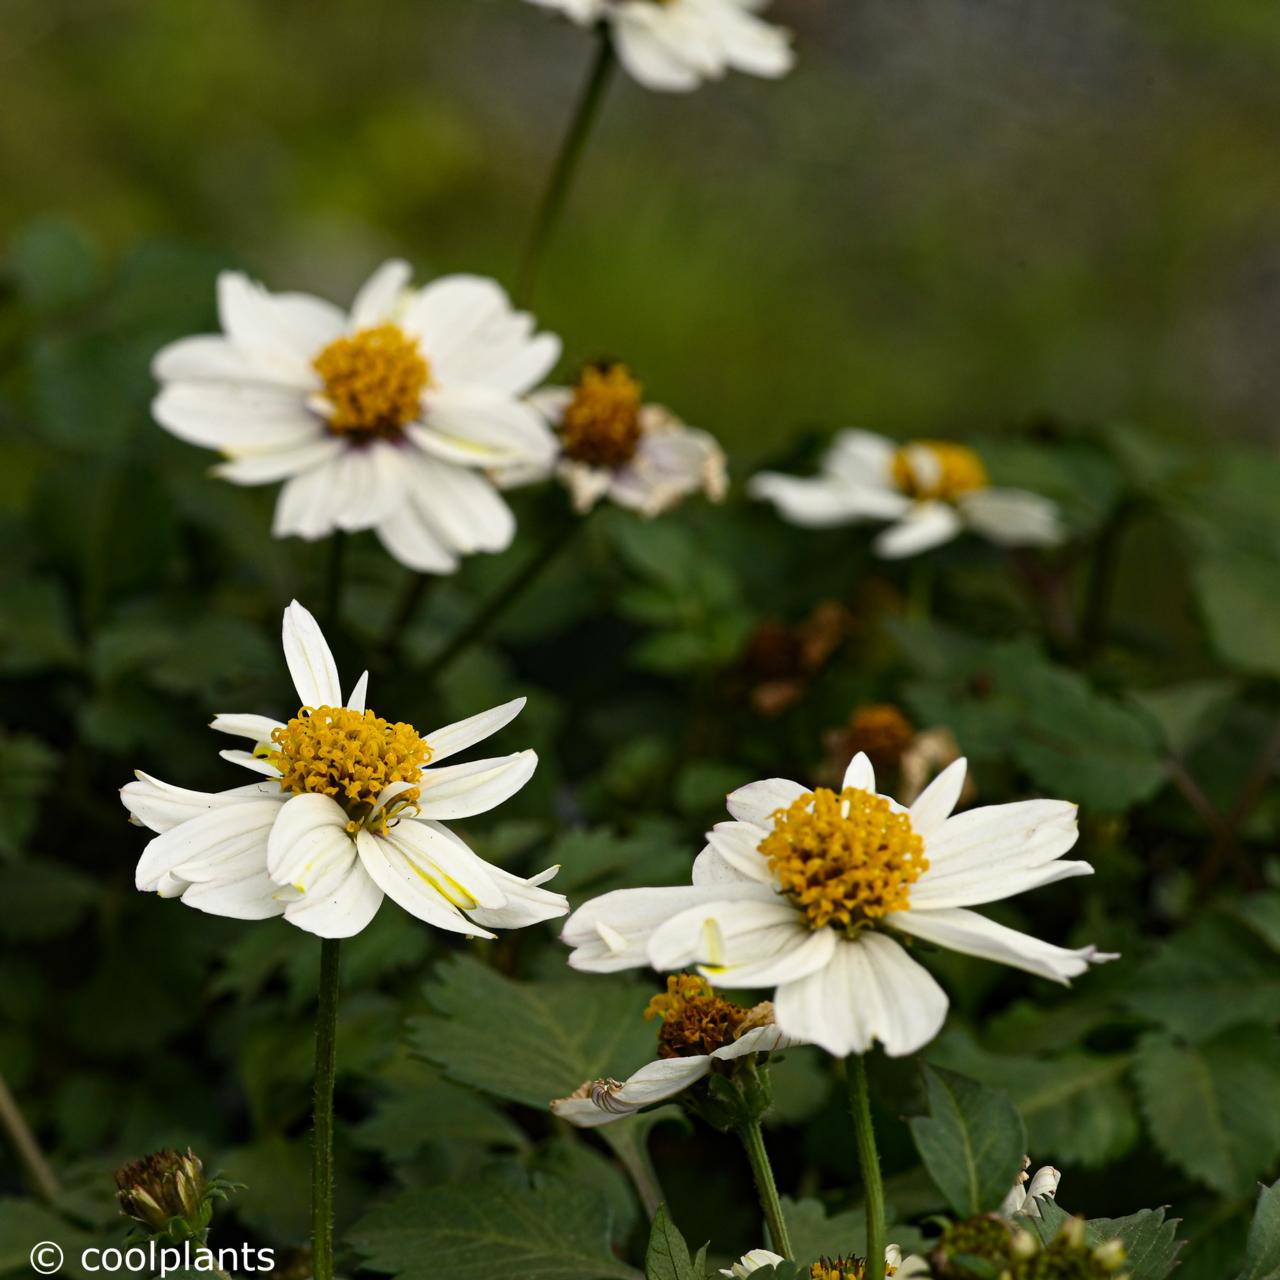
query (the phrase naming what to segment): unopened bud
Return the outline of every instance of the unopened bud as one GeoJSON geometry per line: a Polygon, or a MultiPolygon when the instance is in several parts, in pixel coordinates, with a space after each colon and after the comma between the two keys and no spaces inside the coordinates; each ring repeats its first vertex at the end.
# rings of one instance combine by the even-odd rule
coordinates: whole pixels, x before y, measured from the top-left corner
{"type": "Polygon", "coordinates": [[[118,1170],[115,1175],[121,1212],[154,1235],[167,1233],[186,1238],[195,1237],[207,1229],[209,1218],[208,1196],[201,1160],[189,1149],[184,1155],[170,1148],[149,1155],[118,1170]]]}

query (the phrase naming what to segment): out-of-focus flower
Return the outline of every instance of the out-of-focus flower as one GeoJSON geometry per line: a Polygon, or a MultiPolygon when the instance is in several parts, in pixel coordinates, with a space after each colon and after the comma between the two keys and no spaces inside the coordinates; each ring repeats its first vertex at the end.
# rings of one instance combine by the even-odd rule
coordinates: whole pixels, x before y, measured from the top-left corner
{"type": "Polygon", "coordinates": [[[568,488],[576,511],[586,513],[604,498],[647,517],[659,515],[694,493],[702,492],[713,501],[721,501],[727,490],[726,458],[715,440],[708,432],[686,426],[663,406],[643,403],[641,387],[622,363],[602,362],[585,366],[573,388],[547,388],[529,398],[555,428],[559,451],[545,463],[499,469],[495,477],[505,486],[528,483],[554,473],[568,488]]]}
{"type": "Polygon", "coordinates": [[[771,472],[759,472],[749,483],[750,495],[771,502],[786,519],[804,527],[827,527],[869,520],[891,522],[873,543],[877,554],[888,559],[915,555],[954,539],[965,527],[1003,546],[1045,546],[1061,541],[1063,534],[1055,503],[1025,490],[992,487],[980,457],[967,447],[943,441],[917,441],[902,445],[865,431],[848,430],[839,434],[823,459],[818,477],[802,478],[771,472]]]}
{"type": "MultiPolygon", "coordinates": [[[[810,1280],[865,1280],[866,1270],[865,1259],[852,1255],[837,1257],[823,1257],[809,1266],[810,1280]]],[[[913,1255],[904,1257],[898,1244],[889,1244],[885,1250],[885,1275],[897,1280],[926,1276],[929,1268],[923,1258],[913,1255]]],[[[740,1280],[762,1269],[775,1266],[785,1261],[781,1256],[765,1249],[756,1249],[747,1254],[729,1268],[720,1270],[721,1275],[740,1280]]]]}
{"type": "Polygon", "coordinates": [[[852,760],[839,792],[775,778],[746,785],[727,797],[733,821],[716,825],[695,864],[690,887],[620,889],[586,903],[569,917],[561,937],[573,950],[569,963],[582,970],[606,972],[647,965],[663,972],[696,966],[711,984],[736,989],[775,987],[774,1014],[782,1034],[819,1045],[832,1054],[864,1053],[877,1039],[892,1057],[912,1053],[933,1038],[945,1019],[948,998],[934,979],[907,951],[894,935],[1004,963],[1063,983],[1109,957],[1091,947],[1064,949],[1008,928],[969,909],[1093,870],[1088,863],[1061,860],[1078,838],[1076,806],[1062,801],[1040,800],[984,807],[952,815],[965,778],[965,761],[957,761],[934,780],[910,808],[876,792],[874,769],[865,754],[852,760]]]}
{"type": "Polygon", "coordinates": [[[314,617],[295,601],[284,614],[283,647],[302,708],[286,724],[261,715],[218,715],[213,729],[252,742],[252,750],[223,750],[222,757],[263,776],[257,783],[218,793],[191,792],[140,773],[120,794],[134,821],[159,833],[145,848],[136,870],[136,886],[213,914],[254,920],[283,914],[290,923],[323,937],[347,937],[363,930],[387,895],[416,917],[450,932],[492,938],[491,929],[521,927],[566,914],[567,899],[540,886],[557,872],[555,867],[526,881],[483,861],[443,822],[489,811],[518,791],[533,773],[538,759],[533,751],[443,767],[438,763],[501,730],[525,706],[523,697],[424,736],[407,723],[390,723],[366,708],[367,672],[344,703],[334,659],[314,617]]]}
{"type": "Polygon", "coordinates": [[[1014,1225],[997,1214],[988,1214],[948,1224],[928,1259],[932,1274],[942,1280],[968,1280],[978,1274],[989,1275],[1005,1280],[1049,1280],[1056,1277],[1073,1280],[1128,1280],[1122,1271],[1126,1253],[1122,1241],[1114,1239],[1097,1244],[1089,1244],[1084,1219],[1077,1217],[1067,1220],[1053,1238],[1044,1244],[1030,1231],[1014,1225]]]}
{"type": "Polygon", "coordinates": [[[904,713],[896,705],[875,703],[859,705],[842,726],[827,731],[823,736],[826,758],[821,774],[822,782],[839,781],[849,760],[859,752],[865,753],[877,772],[893,772],[899,768],[904,754],[915,740],[916,730],[904,713]]]}
{"type": "Polygon", "coordinates": [[[179,438],[225,455],[213,473],[242,486],[284,482],[275,511],[273,535],[319,539],[336,531],[374,530],[396,560],[423,573],[449,573],[467,553],[501,551],[511,543],[516,528],[511,511],[486,474],[487,469],[520,464],[546,464],[555,445],[539,413],[522,399],[557,362],[561,343],[551,334],[535,334],[533,317],[513,310],[505,292],[494,281],[457,274],[412,291],[408,264],[390,260],[361,288],[349,312],[303,293],[273,294],[237,272],[223,272],[217,283],[222,334],[184,338],[158,352],[152,370],[162,388],[152,407],[157,421],[179,438]]]}
{"type": "Polygon", "coordinates": [[[821,601],[803,621],[794,624],[778,619],[766,619],[759,624],[748,642],[744,664],[748,676],[753,682],[750,693],[751,704],[759,714],[772,717],[782,714],[802,699],[813,677],[821,671],[853,629],[853,618],[848,609],[837,601],[821,601]]]}
{"type": "Polygon", "coordinates": [[[1029,1175],[1030,1158],[1025,1156],[1023,1169],[1019,1173],[1012,1188],[1002,1203],[999,1212],[1003,1218],[1012,1219],[1016,1213],[1028,1217],[1041,1217],[1037,1201],[1042,1197],[1055,1198],[1061,1177],[1060,1171],[1051,1166],[1040,1167],[1034,1175],[1029,1175]]]}
{"type": "Polygon", "coordinates": [[[675,1097],[717,1068],[751,1055],[786,1048],[797,1042],[783,1036],[774,1023],[772,1006],[766,1002],[747,1010],[717,995],[705,980],[692,974],[669,977],[666,992],[651,999],[644,1017],[659,1020],[659,1058],[636,1071],[625,1081],[605,1079],[586,1082],[570,1096],[551,1102],[552,1112],[580,1127],[595,1127],[623,1117],[644,1107],[675,1097]]]}
{"type": "Polygon", "coordinates": [[[729,69],[775,79],[787,73],[794,64],[790,33],[756,16],[767,0],[529,0],[541,7],[557,10],[583,26],[606,22],[621,64],[634,79],[651,90],[671,92],[691,91],[705,81],[721,78],[729,69]]]}
{"type": "Polygon", "coordinates": [[[175,1243],[186,1241],[203,1244],[211,1220],[213,1203],[240,1188],[220,1177],[206,1180],[201,1161],[189,1147],[184,1154],[170,1148],[158,1151],[120,1168],[115,1174],[119,1210],[150,1235],[175,1243]]]}

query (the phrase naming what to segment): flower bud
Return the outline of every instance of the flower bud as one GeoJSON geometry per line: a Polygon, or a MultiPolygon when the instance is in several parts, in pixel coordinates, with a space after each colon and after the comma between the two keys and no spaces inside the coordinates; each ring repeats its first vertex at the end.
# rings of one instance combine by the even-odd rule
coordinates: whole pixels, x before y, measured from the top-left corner
{"type": "Polygon", "coordinates": [[[166,1235],[175,1240],[202,1238],[208,1226],[211,1214],[209,1189],[205,1181],[202,1162],[189,1148],[185,1154],[166,1148],[123,1167],[115,1173],[120,1211],[152,1235],[166,1235]]]}

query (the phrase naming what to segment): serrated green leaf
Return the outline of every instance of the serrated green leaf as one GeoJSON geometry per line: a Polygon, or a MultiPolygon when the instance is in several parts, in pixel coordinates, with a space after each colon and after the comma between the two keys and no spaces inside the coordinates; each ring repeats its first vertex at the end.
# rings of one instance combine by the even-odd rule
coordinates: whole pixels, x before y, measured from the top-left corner
{"type": "Polygon", "coordinates": [[[494,1275],[518,1276],[523,1280],[640,1280],[640,1273],[616,1258],[610,1245],[611,1223],[608,1203],[589,1188],[543,1176],[529,1184],[514,1173],[510,1178],[491,1178],[472,1183],[410,1190],[369,1213],[347,1234],[347,1243],[362,1259],[366,1269],[411,1280],[491,1280],[494,1275]]]}
{"type": "Polygon", "coordinates": [[[1249,1232],[1244,1270],[1238,1280],[1280,1280],[1280,1181],[1261,1189],[1249,1232]]]}
{"type": "Polygon", "coordinates": [[[950,1071],[922,1065],[930,1114],[910,1120],[911,1132],[929,1174],[953,1210],[961,1216],[971,1216],[998,1207],[1022,1166],[1026,1145],[1024,1124],[1007,1096],[950,1071]]]}
{"type": "MultiPolygon", "coordinates": [[[[1176,1267],[1178,1254],[1184,1243],[1176,1238],[1180,1219],[1166,1219],[1164,1208],[1141,1210],[1125,1217],[1088,1219],[1085,1224],[1085,1238],[1091,1246],[1118,1239],[1123,1243],[1126,1255],[1123,1270],[1130,1280],[1164,1280],[1176,1267]]],[[[1036,1234],[1044,1245],[1053,1240],[1072,1216],[1052,1199],[1043,1198],[1037,1201],[1038,1216],[1018,1215],[1017,1222],[1036,1234]]]]}
{"type": "Polygon", "coordinates": [[[555,982],[520,983],[495,973],[473,959],[458,957],[441,964],[426,992],[435,1013],[410,1020],[408,1041],[417,1053],[440,1066],[452,1080],[543,1110],[552,1099],[567,1095],[586,1080],[611,1075],[621,1079],[655,1055],[654,1031],[643,1019],[646,997],[638,986],[613,979],[567,973],[555,982]]]}

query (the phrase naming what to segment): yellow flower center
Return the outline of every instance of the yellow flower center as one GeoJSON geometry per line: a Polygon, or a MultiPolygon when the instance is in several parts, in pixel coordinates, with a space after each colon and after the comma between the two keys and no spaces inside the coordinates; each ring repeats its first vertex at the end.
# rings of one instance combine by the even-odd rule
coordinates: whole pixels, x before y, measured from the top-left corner
{"type": "Polygon", "coordinates": [[[907,814],[894,811],[886,798],[853,787],[838,793],[820,787],[773,813],[774,828],[759,847],[786,895],[807,914],[812,929],[832,924],[852,933],[867,922],[909,907],[909,887],[928,867],[922,838],[914,832],[907,814]]]}
{"type": "Polygon", "coordinates": [[[963,494],[988,487],[989,481],[987,472],[979,456],[967,447],[943,441],[917,441],[897,450],[892,461],[892,479],[897,488],[912,498],[953,501],[963,494]]]}
{"type": "MultiPolygon", "coordinates": [[[[864,1280],[866,1273],[866,1264],[864,1259],[851,1255],[835,1257],[823,1257],[811,1265],[809,1270],[810,1280],[864,1280]]],[[[897,1267],[886,1263],[885,1275],[891,1277],[897,1274],[897,1267]]]]}
{"type": "Polygon", "coordinates": [[[328,425],[332,433],[366,439],[394,437],[421,413],[421,396],[429,381],[429,366],[414,340],[393,324],[384,324],[335,339],[314,359],[313,366],[324,381],[324,395],[330,406],[328,425]]]}
{"type": "Polygon", "coordinates": [[[662,1058],[683,1057],[708,1054],[734,1041],[749,1011],[719,997],[704,979],[695,975],[682,974],[668,977],[666,993],[653,996],[645,1012],[645,1020],[660,1019],[659,1054],[662,1058]]]}
{"type": "Polygon", "coordinates": [[[382,790],[394,782],[414,783],[380,811],[374,824],[384,829],[389,818],[417,800],[422,767],[430,761],[433,751],[410,724],[387,722],[373,712],[323,706],[318,708],[302,708],[288,724],[272,732],[273,747],[258,752],[281,772],[280,789],[298,794],[314,793],[332,796],[349,814],[348,831],[353,832],[366,822],[382,790]]]}
{"type": "Polygon", "coordinates": [[[571,401],[564,413],[559,429],[562,448],[566,457],[590,466],[619,467],[630,461],[638,448],[642,434],[640,419],[642,389],[625,365],[618,363],[587,365],[580,376],[571,401]]]}

